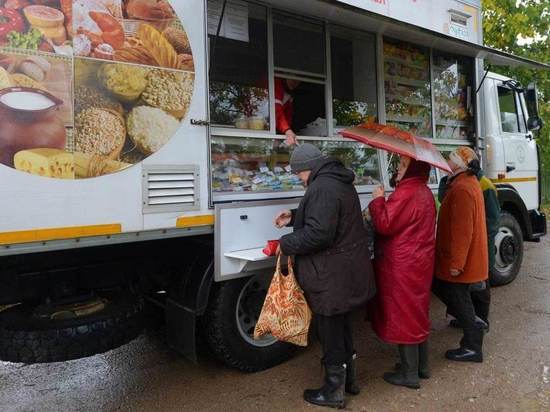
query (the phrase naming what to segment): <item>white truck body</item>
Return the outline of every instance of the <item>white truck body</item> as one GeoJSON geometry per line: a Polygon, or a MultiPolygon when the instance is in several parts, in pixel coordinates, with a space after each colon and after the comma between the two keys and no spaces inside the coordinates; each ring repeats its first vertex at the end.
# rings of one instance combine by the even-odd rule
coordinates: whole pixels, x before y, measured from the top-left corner
{"type": "MultiPolygon", "coordinates": [[[[361,60],[354,73],[363,72],[375,86],[376,96],[369,87],[363,92],[377,104],[373,115],[380,124],[396,120],[387,110],[386,82],[393,81],[403,84],[402,73],[386,78],[385,41],[398,42],[423,53],[428,82],[428,111],[421,115],[408,112],[409,123],[428,124],[428,133],[434,137],[440,126],[429,120],[435,117],[434,101],[435,57],[437,53],[447,53],[471,68],[471,83],[464,87],[463,105],[471,119],[471,132],[452,138],[433,139],[444,153],[460,145],[471,145],[481,152],[486,174],[498,187],[503,210],[514,218],[508,219],[500,232],[497,243],[501,275],[513,272],[512,280],[520,267],[522,240],[535,240],[546,233],[546,219],[540,212],[539,163],[536,142],[527,127],[530,115],[522,91],[506,78],[484,71],[484,63],[534,66],[547,70],[549,66],[483,47],[480,2],[473,0],[341,0],[269,0],[248,2],[240,0],[175,0],[170,2],[188,36],[193,58],[194,86],[188,109],[173,137],[155,153],[116,173],[84,179],[60,179],[37,176],[0,164],[0,257],[7,263],[57,251],[70,253],[99,246],[105,251],[123,244],[132,245],[147,241],[207,237],[213,250],[213,265],[197,269],[197,279],[185,283],[185,294],[174,297],[163,283],[154,293],[170,295],[166,302],[169,342],[185,355],[194,356],[195,320],[205,314],[212,281],[217,283],[216,293],[230,293],[219,285],[229,284],[242,288],[237,300],[238,333],[251,351],[271,350],[272,341],[255,343],[241,316],[241,297],[252,283],[241,278],[253,278],[272,272],[274,261],[261,252],[267,240],[276,239],[291,229],[279,230],[272,225],[273,217],[279,210],[296,207],[303,195],[303,190],[244,190],[240,177],[235,177],[233,190],[219,190],[214,161],[214,141],[282,141],[284,136],[276,134],[274,77],[281,75],[324,86],[326,134],[320,135],[298,135],[299,141],[311,141],[337,148],[352,142],[341,137],[332,104],[333,82],[331,75],[331,34],[352,30],[356,39],[367,42],[372,46],[374,58],[361,60]],[[223,37],[245,43],[251,41],[248,18],[253,6],[265,10],[268,98],[265,116],[272,119],[266,130],[223,127],[213,122],[213,107],[209,105],[212,82],[209,51],[215,39],[223,37]],[[324,33],[325,71],[321,74],[276,67],[274,60],[274,15],[279,14],[308,20],[324,33]],[[228,18],[221,23],[219,18],[227,7],[228,18]]],[[[0,280],[15,284],[0,295],[0,304],[17,303],[26,297],[16,279],[12,272],[0,273],[0,280]]],[[[389,187],[387,154],[379,150],[374,157],[379,181],[389,187]]],[[[377,183],[373,180],[356,186],[365,208],[377,183]]],[[[274,364],[234,361],[233,365],[245,370],[253,370],[274,364]]],[[[436,193],[441,173],[436,171],[429,185],[436,193]]],[[[189,256],[182,250],[182,268],[197,256],[189,256]]],[[[235,359],[245,352],[240,346],[231,356],[235,359]]],[[[416,63],[406,69],[411,73],[423,64],[416,63]]],[[[264,165],[260,174],[274,174],[264,165]]],[[[234,153],[228,153],[227,162],[235,161],[234,153]]],[[[14,52],[0,47],[0,53],[14,52]]],[[[357,154],[364,149],[354,146],[357,154]]],[[[229,359],[226,351],[219,356],[229,359]]]]}

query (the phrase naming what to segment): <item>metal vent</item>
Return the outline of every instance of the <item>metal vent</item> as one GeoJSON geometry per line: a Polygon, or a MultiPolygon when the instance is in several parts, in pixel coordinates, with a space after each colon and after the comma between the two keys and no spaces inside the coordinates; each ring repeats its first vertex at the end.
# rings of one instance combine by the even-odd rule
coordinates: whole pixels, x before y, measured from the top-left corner
{"type": "Polygon", "coordinates": [[[143,168],[143,213],[150,213],[180,211],[197,210],[200,208],[199,198],[200,196],[198,166],[190,165],[188,166],[161,166],[153,167],[149,166],[143,168]]]}

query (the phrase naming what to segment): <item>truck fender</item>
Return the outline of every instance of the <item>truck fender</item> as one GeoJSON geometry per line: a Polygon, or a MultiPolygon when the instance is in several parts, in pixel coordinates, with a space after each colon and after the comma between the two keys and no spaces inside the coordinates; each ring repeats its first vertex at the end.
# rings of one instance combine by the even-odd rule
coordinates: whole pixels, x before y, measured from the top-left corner
{"type": "Polygon", "coordinates": [[[167,338],[169,346],[192,361],[197,363],[196,348],[196,330],[197,318],[205,312],[208,304],[208,300],[214,277],[214,262],[212,253],[211,251],[195,256],[192,262],[175,281],[166,301],[165,314],[167,329],[167,338]]]}
{"type": "Polygon", "coordinates": [[[502,210],[512,214],[518,222],[520,226],[525,240],[529,240],[532,235],[532,229],[529,216],[529,213],[521,197],[515,188],[510,185],[497,185],[498,198],[502,210]]]}

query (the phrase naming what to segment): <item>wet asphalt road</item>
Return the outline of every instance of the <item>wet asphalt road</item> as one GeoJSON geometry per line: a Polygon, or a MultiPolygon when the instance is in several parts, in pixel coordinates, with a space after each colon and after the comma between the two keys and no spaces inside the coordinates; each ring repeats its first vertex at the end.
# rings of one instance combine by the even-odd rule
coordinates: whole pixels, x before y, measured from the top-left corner
{"type": "MultiPolygon", "coordinates": [[[[170,351],[159,333],[149,332],[128,345],[105,354],[69,362],[45,365],[29,365],[0,363],[0,411],[253,411],[314,411],[323,409],[306,405],[301,398],[303,388],[318,386],[321,378],[318,343],[314,344],[283,365],[257,374],[244,374],[226,368],[204,355],[198,367],[170,351]]],[[[380,343],[358,315],[356,321],[356,347],[359,353],[359,381],[363,391],[358,397],[348,397],[347,409],[355,411],[550,411],[550,236],[541,243],[526,245],[523,270],[512,285],[494,289],[490,333],[486,336],[484,364],[456,364],[443,359],[444,350],[457,346],[459,331],[448,328],[442,305],[434,298],[432,304],[432,327],[431,344],[432,378],[422,382],[422,388],[418,390],[394,387],[381,380],[382,373],[392,367],[396,359],[396,348],[380,343]]]]}

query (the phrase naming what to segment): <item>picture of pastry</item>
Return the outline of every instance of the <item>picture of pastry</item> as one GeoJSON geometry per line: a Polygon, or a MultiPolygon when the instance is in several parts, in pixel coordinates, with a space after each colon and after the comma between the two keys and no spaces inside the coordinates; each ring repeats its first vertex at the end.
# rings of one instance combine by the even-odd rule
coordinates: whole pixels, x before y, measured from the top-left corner
{"type": "Polygon", "coordinates": [[[172,116],[161,110],[156,108],[144,106],[138,106],[131,111],[128,117],[127,126],[129,135],[140,151],[147,155],[157,152],[175,133],[180,126],[180,122],[172,116]]]}
{"type": "Polygon", "coordinates": [[[189,41],[186,33],[179,29],[173,27],[169,27],[163,31],[163,34],[175,49],[177,53],[182,54],[192,54],[191,49],[189,41]]]}
{"type": "Polygon", "coordinates": [[[26,75],[38,82],[44,81],[51,69],[51,65],[49,61],[43,57],[37,56],[30,56],[21,61],[19,66],[19,70],[21,73],[26,75]]]}
{"type": "Polygon", "coordinates": [[[174,48],[162,33],[153,27],[147,24],[144,24],[139,27],[138,36],[145,48],[149,50],[156,62],[158,66],[168,68],[178,68],[178,59],[177,54],[174,48]]]}
{"type": "Polygon", "coordinates": [[[56,45],[62,45],[67,39],[67,33],[64,24],[65,16],[61,11],[51,7],[39,5],[32,5],[24,8],[23,12],[30,26],[40,31],[45,38],[51,40],[56,45]]]}

